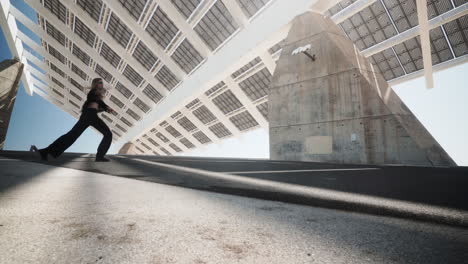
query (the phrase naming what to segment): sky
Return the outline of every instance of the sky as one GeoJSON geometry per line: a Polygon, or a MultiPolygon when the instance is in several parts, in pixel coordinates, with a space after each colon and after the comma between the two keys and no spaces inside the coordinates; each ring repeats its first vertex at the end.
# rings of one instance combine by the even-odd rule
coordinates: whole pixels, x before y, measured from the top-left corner
{"type": "MultiPolygon", "coordinates": [[[[434,74],[435,87],[431,89],[426,89],[424,79],[421,77],[393,87],[395,91],[421,122],[458,165],[468,166],[468,124],[467,120],[468,110],[468,85],[468,64],[464,64],[434,74]]],[[[48,146],[57,138],[71,129],[77,120],[73,117],[56,106],[36,94],[32,96],[27,95],[21,83],[19,88],[8,131],[4,150],[29,150],[30,145],[34,144],[41,148],[48,146]]],[[[216,144],[210,144],[180,155],[186,156],[219,157],[258,158],[269,158],[269,137],[268,130],[262,128],[245,133],[238,137],[226,139],[216,144]]],[[[82,135],[66,152],[95,153],[102,136],[101,134],[89,128],[82,135]]],[[[0,61],[12,58],[2,31],[0,32],[0,61]]],[[[32,18],[35,16],[34,11],[20,0],[11,0],[12,4],[32,18]]],[[[107,154],[115,154],[118,150],[112,146],[107,154]]],[[[24,33],[31,36],[29,32],[24,33]]]]}

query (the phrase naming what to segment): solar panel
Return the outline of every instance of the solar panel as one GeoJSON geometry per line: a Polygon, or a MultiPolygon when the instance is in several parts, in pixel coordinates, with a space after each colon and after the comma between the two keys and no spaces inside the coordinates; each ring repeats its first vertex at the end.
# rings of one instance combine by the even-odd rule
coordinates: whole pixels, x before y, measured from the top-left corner
{"type": "Polygon", "coordinates": [[[115,68],[117,68],[121,60],[121,57],[115,52],[104,42],[102,42],[101,50],[100,51],[100,55],[107,61],[115,68]]]}
{"type": "Polygon", "coordinates": [[[144,90],[143,88],[143,93],[151,100],[155,103],[158,103],[163,97],[152,85],[148,84],[144,90]]]}
{"type": "Polygon", "coordinates": [[[201,55],[186,38],[176,49],[171,57],[181,68],[184,72],[189,73],[203,61],[204,59],[201,55]]]}
{"type": "Polygon", "coordinates": [[[209,109],[205,106],[202,106],[193,111],[194,116],[200,120],[203,124],[206,124],[214,120],[216,120],[216,118],[209,109]]]}
{"type": "Polygon", "coordinates": [[[180,113],[182,112],[178,111],[177,112],[171,115],[172,120],[173,119],[177,119],[176,118],[182,114],[180,113]]]}
{"type": "Polygon", "coordinates": [[[242,67],[231,75],[234,78],[236,78],[249,70],[259,63],[261,62],[261,61],[260,57],[257,57],[242,67]]]}
{"type": "Polygon", "coordinates": [[[66,87],[63,85],[65,84],[63,84],[59,81],[53,77],[51,77],[51,80],[57,85],[62,88],[66,87]]]}
{"type": "Polygon", "coordinates": [[[242,104],[238,99],[230,90],[225,91],[225,92],[213,99],[213,103],[225,114],[227,114],[244,106],[242,104]]]}
{"type": "Polygon", "coordinates": [[[198,128],[186,117],[183,117],[176,121],[188,132],[190,132],[198,128]]]}
{"type": "Polygon", "coordinates": [[[77,94],[72,90],[69,90],[70,95],[72,96],[81,102],[83,99],[82,97],[77,94]]]}
{"type": "Polygon", "coordinates": [[[158,59],[148,48],[141,40],[136,47],[132,56],[139,62],[149,71],[158,60],[158,59]]]}
{"type": "Polygon", "coordinates": [[[109,83],[110,83],[113,78],[113,76],[102,67],[98,64],[96,64],[95,72],[101,77],[109,83]]]}
{"type": "Polygon", "coordinates": [[[144,151],[140,148],[138,146],[134,147],[142,154],[144,154],[144,151]]]}
{"type": "Polygon", "coordinates": [[[220,45],[231,35],[237,30],[238,26],[234,19],[222,1],[217,1],[209,10],[205,15],[195,27],[194,29],[204,42],[209,46],[211,50],[214,50],[220,45]]]}
{"type": "Polygon", "coordinates": [[[102,4],[102,0],[76,0],[78,6],[79,6],[85,11],[97,22],[99,22],[100,15],[103,3],[102,4]]]}
{"type": "Polygon", "coordinates": [[[194,100],[188,104],[186,106],[187,109],[189,109],[198,104],[200,101],[199,99],[196,99],[194,100]]]}
{"type": "Polygon", "coordinates": [[[201,0],[171,0],[172,3],[185,18],[188,19],[193,12],[199,4],[200,4],[201,0]]]}
{"type": "Polygon", "coordinates": [[[164,126],[168,125],[168,122],[166,121],[164,121],[160,123],[160,126],[164,127],[164,126]]]}
{"type": "Polygon", "coordinates": [[[87,80],[88,76],[88,75],[77,66],[73,63],[72,62],[72,66],[71,68],[74,73],[75,73],[85,81],[87,80]]]}
{"type": "Polygon", "coordinates": [[[199,131],[195,133],[194,132],[193,137],[196,139],[202,144],[205,144],[211,142],[211,141],[203,132],[199,131]]]}
{"type": "Polygon", "coordinates": [[[156,78],[163,84],[166,89],[170,91],[180,82],[174,74],[165,66],[163,66],[158,72],[156,75],[156,78]]]}
{"type": "Polygon", "coordinates": [[[117,133],[115,130],[111,130],[113,134],[118,135],[116,136],[121,137],[121,134],[117,133]]]}
{"type": "Polygon", "coordinates": [[[258,124],[248,111],[244,111],[229,118],[234,125],[241,131],[245,130],[258,126],[258,124]]]}
{"type": "Polygon", "coordinates": [[[468,15],[459,18],[444,25],[443,26],[447,34],[447,36],[453,49],[455,56],[458,57],[468,54],[468,15]]]}
{"type": "Polygon", "coordinates": [[[390,0],[383,0],[399,32],[405,31],[417,25],[418,24],[417,9],[416,5],[415,0],[402,0],[398,1],[390,0]]]}
{"type": "Polygon", "coordinates": [[[122,5],[130,14],[137,22],[142,14],[147,1],[148,0],[119,0],[119,1],[122,5]]]}
{"type": "MultiPolygon", "coordinates": [[[[64,98],[64,95],[60,92],[57,90],[53,88],[53,90],[52,88],[53,92],[62,98],[64,98]]],[[[64,103],[62,102],[58,101],[62,104],[64,103]]]]}
{"type": "Polygon", "coordinates": [[[93,47],[96,38],[96,34],[88,27],[77,17],[75,16],[74,32],[82,39],[91,47],[93,47]]]}
{"type": "Polygon", "coordinates": [[[209,129],[219,138],[223,138],[232,135],[232,133],[220,122],[209,127],[209,129]]]}
{"type": "Polygon", "coordinates": [[[432,62],[434,65],[443,62],[453,59],[453,56],[450,49],[449,45],[441,28],[442,27],[439,27],[434,29],[430,30],[430,34],[432,57],[432,62]]]}
{"type": "Polygon", "coordinates": [[[65,24],[66,24],[67,16],[67,11],[66,7],[62,4],[61,4],[59,0],[44,0],[44,7],[48,9],[53,14],[61,21],[65,24]]]}
{"type": "Polygon", "coordinates": [[[207,91],[206,90],[205,95],[209,96],[214,93],[226,85],[225,84],[222,80],[221,82],[220,82],[211,88],[207,91]]]}
{"type": "Polygon", "coordinates": [[[130,127],[134,126],[133,125],[132,123],[125,118],[123,117],[121,117],[120,120],[125,124],[130,127]]]}
{"type": "Polygon", "coordinates": [[[151,138],[147,138],[148,142],[149,142],[156,147],[157,147],[161,146],[155,141],[151,138]]]}
{"type": "Polygon", "coordinates": [[[188,139],[184,138],[180,139],[180,142],[185,146],[190,149],[195,147],[195,145],[191,143],[188,139]]]}
{"type": "Polygon", "coordinates": [[[264,117],[267,121],[268,119],[268,102],[265,102],[256,106],[259,111],[264,117]]]}
{"type": "Polygon", "coordinates": [[[134,94],[127,88],[125,86],[119,82],[115,85],[115,89],[121,93],[124,97],[128,99],[129,98],[134,94]]]}
{"type": "Polygon", "coordinates": [[[369,61],[375,65],[377,69],[381,72],[385,80],[390,80],[400,76],[404,75],[405,73],[398,60],[392,48],[390,48],[369,57],[369,61]]]}
{"type": "Polygon", "coordinates": [[[82,91],[84,91],[84,90],[83,86],[76,81],[72,78],[69,78],[70,83],[77,88],[82,91]]]}
{"type": "Polygon", "coordinates": [[[115,124],[115,127],[122,131],[122,132],[126,133],[128,131],[120,125],[119,124],[115,124]]]}
{"type": "Polygon", "coordinates": [[[48,46],[48,50],[51,55],[64,64],[66,64],[66,59],[60,52],[55,49],[49,44],[48,46]]]}
{"type": "Polygon", "coordinates": [[[122,47],[126,48],[128,43],[129,42],[132,35],[132,33],[130,29],[113,13],[112,13],[108,24],[107,31],[122,47]]]}
{"type": "Polygon", "coordinates": [[[159,132],[157,132],[156,135],[159,139],[165,143],[169,142],[169,138],[168,140],[164,135],[159,132]]]}
{"type": "Polygon", "coordinates": [[[65,46],[66,40],[66,39],[65,35],[55,28],[52,24],[47,21],[46,22],[46,29],[47,33],[60,43],[61,45],[65,46]]]}
{"type": "Polygon", "coordinates": [[[111,118],[104,114],[102,114],[101,117],[108,121],[110,123],[114,122],[113,121],[111,118]]]}
{"type": "Polygon", "coordinates": [[[110,97],[110,101],[112,102],[120,108],[122,108],[124,105],[124,103],[119,100],[119,99],[112,95],[110,97]]]}
{"type": "Polygon", "coordinates": [[[138,98],[136,98],[133,103],[136,106],[145,113],[147,113],[150,109],[150,107],[141,100],[138,98]]]}
{"type": "Polygon", "coordinates": [[[410,73],[422,69],[423,65],[421,47],[418,40],[415,38],[406,41],[395,46],[394,45],[394,49],[400,60],[407,73],[410,73]]]}
{"type": "Polygon", "coordinates": [[[161,149],[160,147],[161,151],[163,151],[166,155],[170,156],[172,154],[166,150],[166,149],[161,147],[161,149]]]}
{"type": "Polygon", "coordinates": [[[73,44],[73,46],[72,53],[85,64],[89,66],[91,61],[91,59],[89,55],[83,51],[75,44],[73,44]]]}
{"type": "Polygon", "coordinates": [[[50,63],[50,68],[61,76],[64,77],[65,77],[65,73],[52,63],[50,63]]]}
{"type": "Polygon", "coordinates": [[[272,76],[267,68],[265,68],[239,83],[240,88],[241,88],[252,101],[254,101],[260,98],[267,96],[269,92],[269,85],[271,81],[272,76]]]}
{"type": "Polygon", "coordinates": [[[142,142],[141,141],[141,145],[147,149],[147,150],[151,150],[151,148],[146,144],[142,142]]]}
{"type": "Polygon", "coordinates": [[[124,70],[123,73],[124,76],[129,80],[136,86],[140,86],[138,85],[143,81],[143,77],[139,74],[129,65],[127,65],[124,70]]]}
{"type": "Polygon", "coordinates": [[[68,101],[74,108],[79,109],[80,109],[80,106],[73,102],[74,101],[69,100],[68,101]]]}
{"type": "Polygon", "coordinates": [[[271,0],[237,0],[240,5],[242,10],[249,18],[256,14],[264,5],[270,1],[271,0]]]}
{"type": "Polygon", "coordinates": [[[145,30],[150,34],[164,50],[169,44],[179,30],[159,6],[156,11],[150,20],[145,30]]]}
{"type": "Polygon", "coordinates": [[[169,145],[173,150],[177,152],[181,152],[182,150],[173,143],[169,144],[169,145]]]}
{"type": "Polygon", "coordinates": [[[174,138],[178,138],[178,137],[182,136],[181,133],[178,132],[175,128],[170,125],[165,128],[167,132],[173,136],[174,138]]]}

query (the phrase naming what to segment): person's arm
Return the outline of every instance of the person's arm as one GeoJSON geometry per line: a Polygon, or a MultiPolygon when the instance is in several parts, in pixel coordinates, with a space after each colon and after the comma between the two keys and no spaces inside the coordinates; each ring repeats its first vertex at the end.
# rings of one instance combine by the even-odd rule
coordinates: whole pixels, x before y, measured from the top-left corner
{"type": "Polygon", "coordinates": [[[105,111],[107,111],[111,108],[106,104],[105,104],[103,100],[97,100],[97,102],[99,106],[99,108],[101,108],[105,111]]]}

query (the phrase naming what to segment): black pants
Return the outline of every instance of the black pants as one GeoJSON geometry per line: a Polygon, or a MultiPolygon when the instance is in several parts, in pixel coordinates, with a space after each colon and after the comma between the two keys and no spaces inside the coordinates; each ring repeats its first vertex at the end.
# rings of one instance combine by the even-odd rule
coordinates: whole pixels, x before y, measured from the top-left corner
{"type": "Polygon", "coordinates": [[[104,136],[97,150],[96,158],[102,157],[106,154],[111,144],[112,140],[112,133],[108,126],[98,117],[97,113],[97,109],[88,108],[83,110],[83,112],[80,117],[80,118],[73,128],[67,133],[63,135],[56,140],[46,148],[47,152],[56,158],[59,156],[76,141],[81,134],[90,126],[92,126],[98,130],[104,136]]]}

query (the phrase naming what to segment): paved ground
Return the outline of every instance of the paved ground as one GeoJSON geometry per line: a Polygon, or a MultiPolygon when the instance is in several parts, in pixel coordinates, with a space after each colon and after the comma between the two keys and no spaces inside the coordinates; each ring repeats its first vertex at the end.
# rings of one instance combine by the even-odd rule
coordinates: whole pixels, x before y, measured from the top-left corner
{"type": "MultiPolygon", "coordinates": [[[[0,158],[0,263],[464,263],[468,257],[468,229],[389,217],[378,216],[228,195],[91,172],[16,160],[0,158]]],[[[85,157],[73,161],[90,170],[101,170],[106,166],[119,167],[120,161],[109,165],[97,165],[85,157]]]]}

